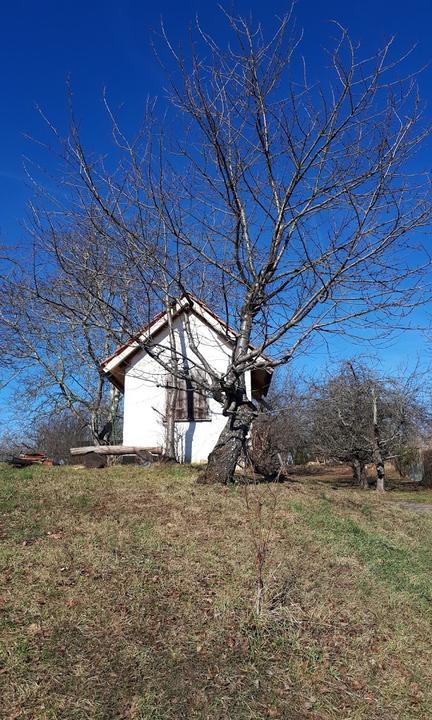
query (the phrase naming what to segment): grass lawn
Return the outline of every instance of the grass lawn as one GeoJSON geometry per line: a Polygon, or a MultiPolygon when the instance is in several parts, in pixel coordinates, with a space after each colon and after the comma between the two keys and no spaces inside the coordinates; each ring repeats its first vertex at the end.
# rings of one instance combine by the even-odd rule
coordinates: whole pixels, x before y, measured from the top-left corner
{"type": "Polygon", "coordinates": [[[247,514],[244,487],[196,486],[194,468],[155,466],[148,468],[118,467],[102,470],[59,468],[0,469],[0,717],[5,719],[70,720],[177,720],[181,718],[244,720],[271,718],[327,720],[405,720],[432,717],[432,514],[415,512],[398,502],[432,503],[432,493],[392,491],[379,498],[376,493],[353,490],[316,475],[291,484],[248,488],[250,507],[259,499],[266,526],[275,502],[271,551],[266,567],[266,609],[258,619],[254,616],[255,561],[252,531],[255,516],[247,514]]]}

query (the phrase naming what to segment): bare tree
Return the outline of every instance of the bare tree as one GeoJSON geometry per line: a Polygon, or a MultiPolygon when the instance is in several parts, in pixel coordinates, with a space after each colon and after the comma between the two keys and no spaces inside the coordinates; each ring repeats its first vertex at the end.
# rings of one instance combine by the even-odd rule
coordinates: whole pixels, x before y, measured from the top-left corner
{"type": "Polygon", "coordinates": [[[250,459],[254,466],[256,471],[268,479],[285,477],[289,471],[290,465],[304,463],[308,458],[312,448],[312,439],[311,434],[312,426],[309,386],[299,377],[292,373],[287,373],[282,382],[278,382],[277,377],[272,383],[271,390],[253,424],[251,436],[251,448],[249,452],[250,459]]]}
{"type": "Polygon", "coordinates": [[[37,258],[26,258],[20,266],[15,262],[4,276],[0,294],[0,341],[2,345],[2,364],[15,382],[14,401],[23,421],[30,416],[38,418],[60,416],[64,409],[72,411],[81,423],[84,417],[93,441],[100,441],[103,434],[105,441],[118,423],[120,393],[108,383],[100,368],[101,359],[111,352],[122,336],[115,314],[107,312],[110,304],[119,301],[117,290],[112,282],[108,286],[107,279],[108,274],[104,269],[102,289],[98,284],[101,256],[93,252],[86,252],[86,245],[81,241],[78,248],[70,238],[63,237],[56,248],[57,252],[37,258]],[[70,272],[69,265],[74,268],[79,266],[79,274],[70,272]],[[103,293],[104,302],[98,301],[98,292],[103,293]],[[91,293],[85,291],[91,287],[91,293]]]}
{"type": "Polygon", "coordinates": [[[346,360],[336,373],[315,386],[315,395],[312,401],[311,415],[313,419],[312,442],[316,452],[326,458],[351,463],[354,481],[362,488],[368,487],[366,465],[373,462],[376,472],[376,487],[378,491],[385,491],[385,461],[400,455],[418,441],[425,423],[426,413],[419,396],[414,373],[403,380],[381,377],[364,364],[346,360]]]}
{"type": "MultiPolygon", "coordinates": [[[[37,236],[49,235],[51,244],[64,232],[82,238],[91,230],[102,247],[109,248],[123,280],[132,276],[139,296],[168,276],[170,297],[192,291],[210,301],[237,333],[228,368],[222,374],[194,347],[202,372],[201,388],[220,402],[228,421],[201,477],[202,482],[227,481],[231,478],[257,412],[256,404],[246,395],[245,372],[260,365],[269,369],[288,363],[297,352],[319,337],[323,342],[340,333],[383,338],[420,300],[419,271],[425,262],[416,234],[431,222],[429,177],[413,171],[412,159],[431,131],[424,120],[415,75],[404,76],[403,59],[393,57],[393,39],[372,56],[363,56],[344,28],[335,25],[338,36],[327,56],[327,76],[322,83],[309,76],[299,49],[302,39],[292,35],[292,16],[284,16],[267,39],[260,26],[226,15],[232,36],[226,48],[221,48],[197,23],[195,44],[183,55],[165,38],[165,66],[170,87],[165,124],[154,106],[149,105],[143,129],[131,140],[105,98],[114,138],[113,159],[98,159],[84,148],[77,122],[72,118],[70,134],[64,141],[50,124],[63,152],[67,198],[51,197],[35,210],[37,236]]],[[[114,308],[124,332],[134,333],[138,320],[135,307],[114,308]]],[[[183,380],[189,373],[176,349],[177,363],[160,359],[166,371],[183,380]]],[[[155,347],[144,348],[157,355],[155,347]]]]}
{"type": "Polygon", "coordinates": [[[44,453],[47,457],[52,458],[56,461],[68,464],[73,460],[69,451],[71,447],[87,445],[91,439],[88,419],[84,416],[80,417],[77,413],[69,411],[62,411],[51,414],[34,421],[28,429],[27,444],[44,453]]]}
{"type": "Polygon", "coordinates": [[[364,489],[369,485],[365,466],[372,461],[372,406],[369,383],[369,370],[363,367],[354,367],[353,363],[347,362],[331,377],[316,385],[312,402],[312,440],[315,453],[328,460],[336,460],[348,463],[352,466],[354,482],[364,489]]]}
{"type": "Polygon", "coordinates": [[[372,412],[373,434],[373,442],[372,444],[373,450],[372,454],[376,470],[376,489],[380,492],[384,492],[385,486],[385,470],[384,459],[382,449],[383,444],[382,439],[378,414],[378,402],[376,388],[372,385],[371,390],[372,412]]]}

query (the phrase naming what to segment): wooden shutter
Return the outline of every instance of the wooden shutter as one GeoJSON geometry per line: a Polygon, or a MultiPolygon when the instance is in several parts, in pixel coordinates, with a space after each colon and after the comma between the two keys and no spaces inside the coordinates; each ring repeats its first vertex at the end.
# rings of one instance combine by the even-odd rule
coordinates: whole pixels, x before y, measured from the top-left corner
{"type": "Polygon", "coordinates": [[[187,401],[186,382],[182,379],[175,379],[172,375],[168,375],[166,380],[167,386],[166,396],[167,402],[167,414],[173,394],[176,393],[176,398],[174,410],[174,420],[176,421],[187,420],[188,416],[187,411],[187,401]]]}
{"type": "Polygon", "coordinates": [[[177,394],[175,412],[175,420],[179,421],[188,419],[188,396],[186,384],[186,380],[182,379],[177,379],[177,394]]]}
{"type": "Polygon", "coordinates": [[[177,394],[174,415],[175,421],[197,421],[210,419],[209,404],[207,394],[200,384],[205,377],[200,371],[194,371],[192,378],[175,380],[171,375],[168,379],[167,399],[168,403],[170,394],[174,392],[174,384],[177,388],[177,394]]]}
{"type": "Polygon", "coordinates": [[[202,371],[196,370],[194,374],[196,386],[193,395],[193,415],[195,420],[197,421],[210,419],[208,396],[201,384],[205,380],[205,376],[202,371]]]}

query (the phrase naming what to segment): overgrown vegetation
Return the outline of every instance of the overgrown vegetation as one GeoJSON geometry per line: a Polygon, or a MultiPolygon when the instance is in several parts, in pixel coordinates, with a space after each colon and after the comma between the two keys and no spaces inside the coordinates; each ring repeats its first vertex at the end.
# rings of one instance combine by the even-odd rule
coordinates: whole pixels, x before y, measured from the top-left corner
{"type": "MultiPolygon", "coordinates": [[[[271,499],[276,498],[270,554],[267,563],[265,607],[258,621],[253,610],[256,570],[242,487],[196,486],[194,468],[156,465],[150,468],[116,467],[100,471],[65,468],[12,470],[1,468],[0,625],[1,629],[0,716],[7,718],[98,720],[175,720],[179,718],[244,719],[279,718],[325,720],[345,718],[366,719],[429,718],[432,701],[430,654],[432,579],[432,515],[401,508],[400,501],[431,502],[431,492],[389,491],[384,497],[348,489],[349,471],[323,476],[297,477],[295,483],[274,485],[271,499]]],[[[249,502],[260,492],[260,488],[248,487],[249,502]]]]}

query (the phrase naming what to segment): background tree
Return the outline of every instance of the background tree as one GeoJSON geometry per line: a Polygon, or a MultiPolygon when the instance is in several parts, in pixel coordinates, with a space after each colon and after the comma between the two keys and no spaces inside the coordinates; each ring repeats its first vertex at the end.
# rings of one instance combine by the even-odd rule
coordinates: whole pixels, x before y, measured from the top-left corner
{"type": "Polygon", "coordinates": [[[113,280],[108,284],[109,271],[99,249],[88,241],[78,243],[69,237],[57,238],[56,252],[35,254],[33,259],[26,258],[20,266],[15,262],[5,274],[0,292],[0,339],[2,346],[2,365],[16,378],[14,400],[24,420],[33,414],[40,419],[69,410],[88,425],[90,437],[97,442],[103,427],[109,423],[113,429],[118,423],[120,395],[107,381],[100,368],[100,363],[124,337],[115,312],[108,310],[119,302],[127,306],[127,294],[118,288],[113,280]],[[102,274],[101,265],[104,261],[106,265],[102,274]],[[79,263],[79,273],[74,272],[79,263]]]}
{"type": "Polygon", "coordinates": [[[29,436],[27,442],[32,446],[56,462],[61,462],[67,464],[73,462],[69,451],[72,446],[86,446],[92,439],[89,430],[89,424],[88,419],[84,416],[80,418],[77,413],[69,411],[64,411],[60,412],[55,412],[36,421],[29,431],[29,436]]]}
{"type": "Polygon", "coordinates": [[[316,452],[326,459],[333,459],[352,464],[354,481],[362,487],[367,487],[368,481],[365,466],[372,460],[371,451],[371,429],[372,407],[367,386],[369,375],[368,370],[356,368],[350,363],[346,363],[336,375],[316,386],[313,404],[313,441],[316,452]]]}
{"type": "Polygon", "coordinates": [[[403,455],[406,450],[418,444],[425,425],[426,413],[418,396],[417,389],[412,377],[402,382],[396,378],[381,378],[365,365],[358,362],[346,361],[337,372],[316,386],[312,406],[313,426],[312,430],[313,444],[317,453],[327,459],[351,463],[354,481],[362,487],[368,487],[366,468],[367,463],[375,463],[377,490],[384,491],[385,473],[385,461],[403,455]]]}
{"type": "Polygon", "coordinates": [[[270,393],[253,423],[251,441],[252,448],[249,452],[249,457],[256,471],[270,479],[287,474],[290,465],[307,463],[313,447],[311,432],[312,427],[308,385],[293,373],[288,373],[281,382],[274,378],[270,393]]]}

